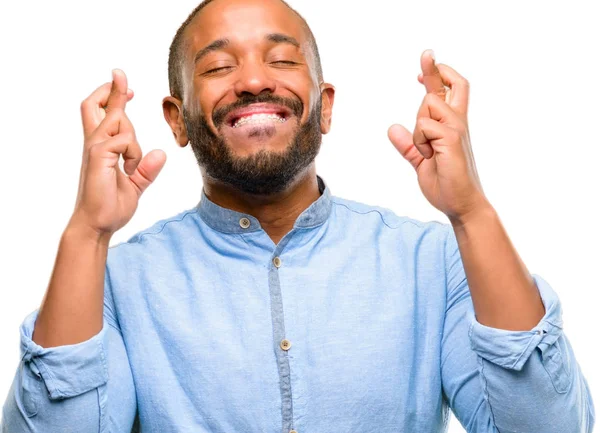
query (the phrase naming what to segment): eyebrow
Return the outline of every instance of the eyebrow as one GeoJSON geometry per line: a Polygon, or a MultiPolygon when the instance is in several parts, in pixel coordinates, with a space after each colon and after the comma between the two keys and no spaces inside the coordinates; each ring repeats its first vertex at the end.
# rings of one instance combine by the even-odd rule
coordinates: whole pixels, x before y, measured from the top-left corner
{"type": "Polygon", "coordinates": [[[287,35],[279,33],[271,33],[266,36],[266,39],[271,42],[278,43],[283,43],[290,44],[296,47],[296,48],[300,48],[300,44],[294,37],[287,35]]]}
{"type": "Polygon", "coordinates": [[[198,51],[194,59],[194,64],[198,62],[202,58],[208,54],[212,52],[221,50],[226,47],[230,43],[229,39],[219,39],[212,42],[208,45],[198,51]]]}
{"type": "MultiPolygon", "coordinates": [[[[194,58],[194,64],[201,60],[205,56],[212,52],[221,50],[226,47],[230,44],[230,40],[225,38],[214,41],[197,52],[194,58]]],[[[295,46],[296,48],[300,48],[300,44],[294,37],[280,33],[272,33],[266,35],[265,39],[271,42],[281,44],[289,44],[295,46]]]]}

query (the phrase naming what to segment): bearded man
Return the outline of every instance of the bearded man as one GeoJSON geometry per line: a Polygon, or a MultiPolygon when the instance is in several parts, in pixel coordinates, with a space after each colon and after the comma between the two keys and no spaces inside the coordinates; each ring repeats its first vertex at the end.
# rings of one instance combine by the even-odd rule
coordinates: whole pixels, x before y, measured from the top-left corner
{"type": "Polygon", "coordinates": [[[195,9],[176,34],[169,55],[170,95],[163,100],[164,115],[179,146],[190,144],[202,172],[203,186],[200,203],[147,229],[109,249],[110,237],[133,217],[140,195],[156,178],[167,159],[163,151],[151,151],[144,158],[124,108],[133,95],[121,70],[83,101],[84,154],[76,207],[61,240],[53,273],[41,307],[26,318],[21,328],[22,358],[5,406],[2,432],[233,432],[306,433],[329,432],[445,432],[450,408],[468,432],[591,432],[595,414],[588,387],[562,328],[560,299],[544,279],[527,271],[481,187],[471,150],[467,122],[469,83],[448,65],[436,64],[430,50],[422,54],[419,80],[427,90],[412,133],[398,124],[389,129],[389,140],[415,169],[423,195],[449,218],[449,223],[423,222],[334,196],[314,167],[322,136],[330,130],[335,88],[324,80],[315,39],[304,19],[281,0],[206,0],[195,9]],[[117,163],[124,156],[123,172],[117,163]]]}

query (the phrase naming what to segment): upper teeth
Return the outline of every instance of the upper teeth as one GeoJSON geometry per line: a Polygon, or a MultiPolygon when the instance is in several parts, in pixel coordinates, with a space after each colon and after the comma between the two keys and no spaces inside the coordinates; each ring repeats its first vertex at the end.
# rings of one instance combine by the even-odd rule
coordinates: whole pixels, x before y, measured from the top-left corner
{"type": "Polygon", "coordinates": [[[238,127],[248,123],[263,123],[269,121],[278,121],[282,123],[285,122],[285,118],[277,114],[258,113],[260,114],[253,114],[248,116],[244,116],[240,118],[234,123],[233,128],[238,127]]]}

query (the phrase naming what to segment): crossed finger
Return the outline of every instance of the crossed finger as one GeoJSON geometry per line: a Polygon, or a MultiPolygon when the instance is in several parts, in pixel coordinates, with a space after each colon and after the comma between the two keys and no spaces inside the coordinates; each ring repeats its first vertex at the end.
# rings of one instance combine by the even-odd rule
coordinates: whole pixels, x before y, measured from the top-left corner
{"type": "Polygon", "coordinates": [[[134,129],[133,125],[123,109],[119,108],[114,108],[108,112],[105,117],[91,135],[100,140],[105,140],[105,139],[116,135],[125,133],[130,134],[134,134],[134,129]]]}
{"type": "Polygon", "coordinates": [[[469,98],[469,82],[455,70],[448,65],[435,63],[435,59],[432,50],[425,50],[421,57],[421,65],[422,73],[418,76],[419,81],[425,86],[426,92],[435,94],[448,104],[452,109],[466,118],[468,110],[469,98]]]}
{"type": "Polygon", "coordinates": [[[420,63],[422,72],[420,75],[422,84],[424,84],[427,93],[432,93],[437,95],[443,100],[445,100],[447,90],[440,72],[435,63],[435,57],[432,50],[425,50],[421,56],[420,63]]]}
{"type": "MultiPolygon", "coordinates": [[[[115,162],[118,161],[120,154],[122,156],[124,161],[123,168],[127,175],[132,175],[137,167],[142,158],[142,153],[141,148],[133,132],[129,133],[119,134],[111,137],[106,141],[93,145],[90,149],[90,153],[98,152],[98,155],[104,156],[106,154],[110,153],[114,154],[115,162]]],[[[103,163],[102,158],[96,158],[96,162],[103,163]]]]}
{"type": "Polygon", "coordinates": [[[127,79],[123,71],[117,70],[113,70],[113,81],[110,83],[106,83],[100,86],[81,103],[81,112],[84,135],[86,139],[94,132],[105,118],[108,112],[115,109],[119,109],[124,110],[127,102],[133,98],[133,91],[127,88],[127,79]]]}
{"type": "MultiPolygon", "coordinates": [[[[431,129],[436,123],[444,128],[435,128],[436,131],[450,131],[461,132],[466,129],[466,119],[448,104],[433,93],[428,93],[424,98],[417,115],[416,123],[413,134],[413,142],[416,147],[423,156],[428,159],[432,157],[434,152],[431,141],[432,140],[431,129]]],[[[436,136],[435,139],[441,138],[436,136]]]]}

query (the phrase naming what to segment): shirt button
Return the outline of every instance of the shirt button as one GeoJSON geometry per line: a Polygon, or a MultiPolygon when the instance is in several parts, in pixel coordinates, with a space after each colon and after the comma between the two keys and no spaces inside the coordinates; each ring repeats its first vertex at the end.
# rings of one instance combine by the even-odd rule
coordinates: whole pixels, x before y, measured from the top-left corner
{"type": "Polygon", "coordinates": [[[292,430],[288,433],[299,433],[295,430],[292,430]]]}
{"type": "Polygon", "coordinates": [[[290,349],[291,345],[291,343],[289,340],[285,339],[283,339],[280,343],[280,345],[281,349],[286,351],[290,349]]]}
{"type": "Polygon", "coordinates": [[[279,257],[275,257],[273,260],[273,263],[276,268],[278,268],[280,267],[282,263],[280,258],[279,257]]]}
{"type": "Polygon", "coordinates": [[[245,217],[244,217],[239,220],[239,222],[240,226],[245,229],[249,228],[251,223],[249,219],[245,217]]]}

